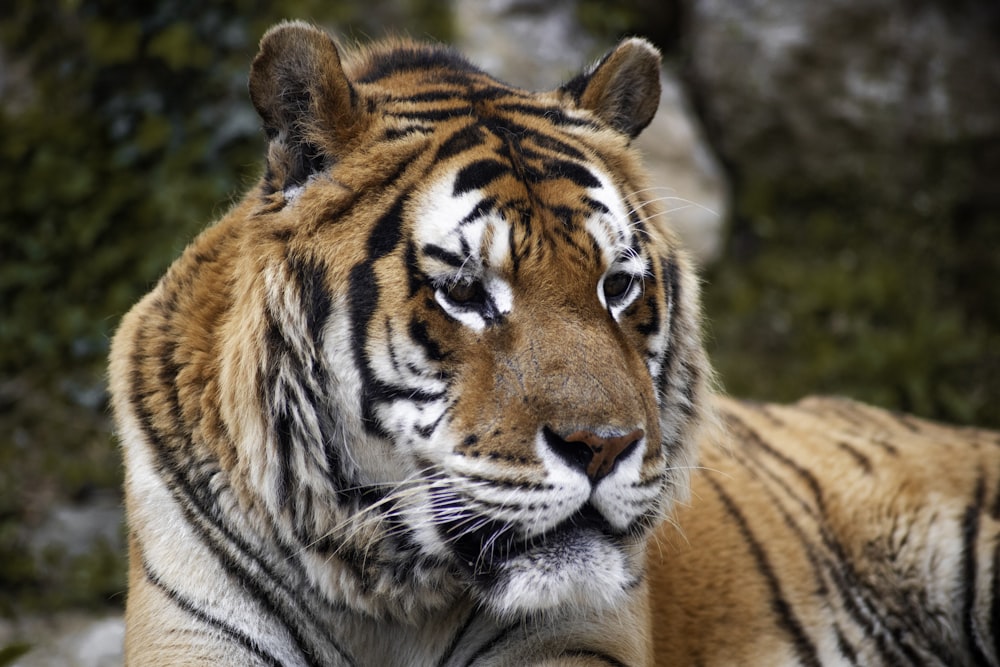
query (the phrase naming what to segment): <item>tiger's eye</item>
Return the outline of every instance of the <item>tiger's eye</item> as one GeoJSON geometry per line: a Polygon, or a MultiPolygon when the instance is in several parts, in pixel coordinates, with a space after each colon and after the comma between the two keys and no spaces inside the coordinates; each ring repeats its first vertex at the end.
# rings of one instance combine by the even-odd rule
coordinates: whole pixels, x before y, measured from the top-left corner
{"type": "Polygon", "coordinates": [[[484,299],[485,292],[481,283],[477,281],[460,281],[451,285],[445,290],[445,294],[450,301],[456,304],[463,305],[481,303],[484,299]]]}
{"type": "Polygon", "coordinates": [[[622,272],[617,272],[606,277],[603,284],[603,288],[605,299],[609,302],[613,301],[622,297],[627,293],[632,283],[632,275],[622,272]]]}

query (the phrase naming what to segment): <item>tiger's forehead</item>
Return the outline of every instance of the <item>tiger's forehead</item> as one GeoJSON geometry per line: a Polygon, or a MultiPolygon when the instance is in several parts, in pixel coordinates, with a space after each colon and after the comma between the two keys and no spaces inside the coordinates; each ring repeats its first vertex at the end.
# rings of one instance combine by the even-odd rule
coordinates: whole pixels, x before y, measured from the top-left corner
{"type": "Polygon", "coordinates": [[[359,70],[358,82],[362,90],[379,99],[378,110],[388,134],[424,137],[433,166],[407,199],[413,242],[422,249],[421,264],[431,264],[443,273],[476,275],[486,267],[514,271],[523,259],[542,257],[556,249],[571,262],[607,267],[639,245],[633,237],[632,207],[612,176],[615,158],[602,155],[612,145],[607,130],[588,112],[574,107],[556,93],[535,93],[508,86],[445,51],[426,52],[406,47],[407,59],[378,53],[359,70]]]}
{"type": "Polygon", "coordinates": [[[579,255],[579,261],[605,268],[630,251],[634,244],[628,204],[609,176],[594,166],[564,161],[528,179],[514,165],[497,156],[487,155],[440,171],[415,200],[413,235],[426,263],[434,264],[438,270],[456,275],[477,275],[487,268],[499,271],[512,271],[524,260],[551,252],[554,247],[579,255]]]}

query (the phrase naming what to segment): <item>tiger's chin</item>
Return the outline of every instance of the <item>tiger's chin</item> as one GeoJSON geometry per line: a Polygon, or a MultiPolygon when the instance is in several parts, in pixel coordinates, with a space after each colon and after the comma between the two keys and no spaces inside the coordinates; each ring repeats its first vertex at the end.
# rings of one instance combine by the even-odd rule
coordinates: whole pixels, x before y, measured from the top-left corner
{"type": "Polygon", "coordinates": [[[566,533],[537,544],[518,554],[492,564],[488,573],[479,573],[476,577],[480,602],[501,618],[573,608],[581,608],[598,610],[616,606],[624,602],[633,586],[638,582],[642,569],[641,544],[626,543],[595,530],[583,530],[578,532],[566,533]]]}

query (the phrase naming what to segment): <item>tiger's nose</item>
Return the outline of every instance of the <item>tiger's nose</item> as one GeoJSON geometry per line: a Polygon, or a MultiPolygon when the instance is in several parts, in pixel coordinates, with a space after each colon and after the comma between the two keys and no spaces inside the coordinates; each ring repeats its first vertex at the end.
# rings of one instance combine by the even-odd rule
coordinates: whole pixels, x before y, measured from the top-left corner
{"type": "Polygon", "coordinates": [[[643,437],[645,432],[641,429],[636,429],[626,435],[606,437],[587,430],[578,430],[564,437],[560,436],[550,429],[544,428],[546,441],[552,450],[571,467],[585,472],[592,482],[597,482],[612,471],[617,460],[632,450],[643,437]]]}

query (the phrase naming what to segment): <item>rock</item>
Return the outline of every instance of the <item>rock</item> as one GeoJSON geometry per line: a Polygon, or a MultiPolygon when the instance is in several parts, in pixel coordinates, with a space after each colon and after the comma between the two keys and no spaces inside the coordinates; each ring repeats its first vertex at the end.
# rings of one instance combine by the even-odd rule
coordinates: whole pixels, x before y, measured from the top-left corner
{"type": "Polygon", "coordinates": [[[0,647],[23,643],[30,646],[30,650],[11,663],[11,667],[121,667],[123,663],[124,619],[119,615],[105,615],[94,617],[78,613],[66,613],[46,618],[28,618],[0,625],[0,647]]]}
{"type": "Polygon", "coordinates": [[[550,89],[578,71],[582,63],[599,54],[601,47],[578,25],[575,15],[575,2],[563,0],[453,0],[453,8],[458,48],[484,70],[504,81],[532,90],[550,89]]]}
{"type": "Polygon", "coordinates": [[[686,247],[700,264],[707,264],[718,258],[722,252],[724,225],[728,215],[728,183],[717,159],[709,146],[677,76],[670,68],[664,68],[661,73],[661,100],[658,113],[636,141],[654,186],[650,196],[662,198],[672,228],[678,232],[686,247]]]}
{"type": "Polygon", "coordinates": [[[96,494],[86,501],[70,505],[58,505],[52,508],[47,517],[29,536],[29,545],[42,568],[46,552],[56,549],[64,558],[74,558],[88,553],[101,546],[117,553],[124,553],[125,547],[122,528],[124,520],[122,503],[117,494],[106,492],[96,494]]]}
{"type": "MultiPolygon", "coordinates": [[[[565,0],[453,0],[458,48],[485,70],[505,81],[533,90],[552,89],[580,71],[582,64],[592,61],[613,45],[599,44],[584,32],[577,19],[575,1],[565,0]]],[[[637,141],[652,177],[652,188],[646,196],[664,198],[669,221],[698,260],[705,264],[718,256],[721,246],[721,231],[727,215],[728,190],[723,173],[707,143],[676,75],[666,67],[662,72],[663,93],[659,113],[637,141]]]]}
{"type": "Polygon", "coordinates": [[[997,163],[1000,121],[1000,5],[984,0],[952,3],[893,0],[834,0],[812,4],[788,0],[687,0],[691,79],[703,104],[716,144],[742,182],[764,181],[790,189],[851,189],[894,201],[944,196],[959,198],[994,187],[995,173],[982,173],[987,144],[992,147],[992,165],[997,163]],[[958,187],[961,192],[941,193],[939,187],[958,187]]]}

